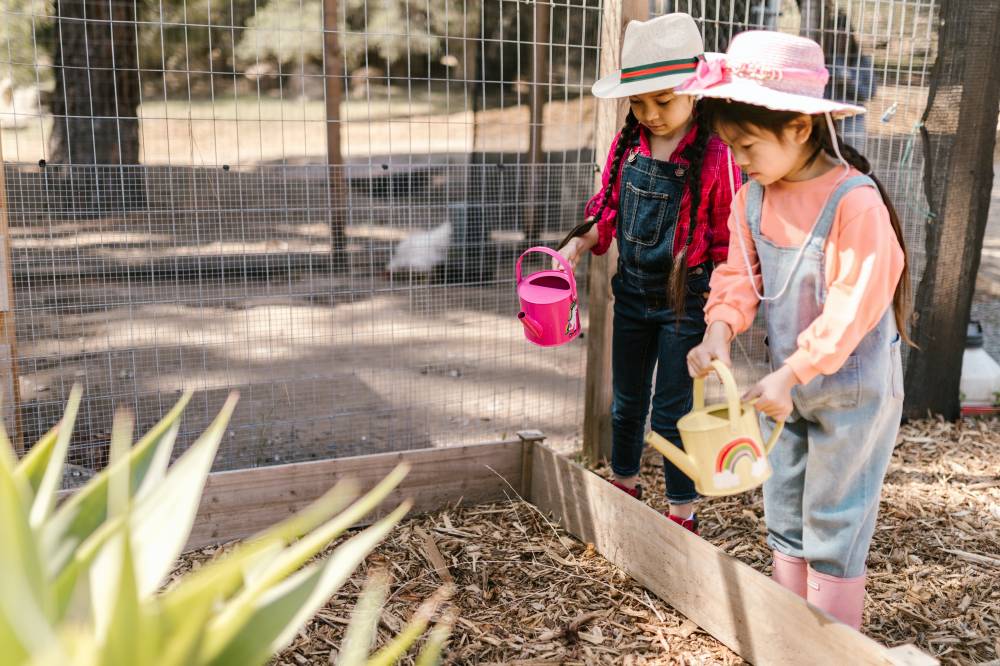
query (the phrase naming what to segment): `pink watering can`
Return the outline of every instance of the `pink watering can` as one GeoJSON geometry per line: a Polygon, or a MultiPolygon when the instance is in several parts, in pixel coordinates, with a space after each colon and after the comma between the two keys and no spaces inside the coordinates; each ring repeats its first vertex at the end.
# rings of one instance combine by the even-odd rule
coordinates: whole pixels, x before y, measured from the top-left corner
{"type": "Polygon", "coordinates": [[[572,269],[561,255],[547,247],[539,246],[530,248],[519,257],[516,264],[516,280],[521,309],[518,316],[528,340],[540,346],[557,346],[570,341],[579,335],[581,328],[579,319],[577,289],[572,269]],[[521,262],[529,252],[539,252],[550,255],[559,261],[564,270],[541,270],[522,279],[521,262]]]}

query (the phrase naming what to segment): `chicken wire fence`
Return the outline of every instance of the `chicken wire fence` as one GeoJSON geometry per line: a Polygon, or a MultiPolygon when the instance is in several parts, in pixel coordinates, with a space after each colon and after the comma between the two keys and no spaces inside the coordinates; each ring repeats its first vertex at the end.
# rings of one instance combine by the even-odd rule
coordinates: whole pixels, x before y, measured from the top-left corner
{"type": "MultiPolygon", "coordinates": [[[[579,220],[595,177],[595,107],[588,89],[598,75],[601,0],[526,2],[515,0],[184,0],[0,0],[0,113],[16,336],[11,339],[17,430],[27,445],[56,422],[74,382],[86,389],[70,457],[82,476],[104,465],[113,411],[123,406],[135,412],[139,432],[159,419],[186,388],[196,391],[180,431],[181,448],[202,430],[232,388],[243,396],[216,465],[222,469],[507,438],[523,427],[539,428],[558,442],[577,442],[583,419],[584,338],[554,350],[529,346],[518,327],[511,268],[519,253],[531,243],[552,243],[579,220]]],[[[934,57],[935,2],[912,0],[654,0],[650,12],[687,11],[703,28],[708,49],[723,50],[734,33],[757,26],[810,34],[823,42],[834,77],[829,94],[868,106],[868,120],[842,129],[871,158],[904,217],[917,276],[924,205],[920,182],[922,157],[915,129],[926,99],[927,71],[934,57]]],[[[765,355],[759,333],[745,339],[742,372],[759,372],[765,355]]]]}

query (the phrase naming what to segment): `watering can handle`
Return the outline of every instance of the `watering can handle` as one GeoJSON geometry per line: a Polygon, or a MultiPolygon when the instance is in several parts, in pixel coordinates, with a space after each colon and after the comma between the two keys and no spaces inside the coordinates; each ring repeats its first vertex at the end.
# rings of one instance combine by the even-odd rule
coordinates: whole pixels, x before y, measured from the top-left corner
{"type": "MultiPolygon", "coordinates": [[[[741,403],[738,389],[735,380],[727,366],[719,360],[712,360],[712,366],[722,383],[726,394],[731,424],[735,425],[735,421],[742,413],[741,403]]],[[[693,384],[694,410],[705,409],[705,401],[704,378],[695,378],[693,384]]]]}
{"type": "Polygon", "coordinates": [[[522,268],[521,266],[523,258],[529,253],[534,252],[540,252],[549,255],[558,260],[565,271],[569,279],[571,287],[571,293],[573,300],[577,300],[577,291],[574,273],[568,263],[562,255],[548,247],[542,246],[535,246],[526,250],[521,254],[516,263],[516,272],[515,270],[516,283],[520,283],[522,278],[522,268]]]}

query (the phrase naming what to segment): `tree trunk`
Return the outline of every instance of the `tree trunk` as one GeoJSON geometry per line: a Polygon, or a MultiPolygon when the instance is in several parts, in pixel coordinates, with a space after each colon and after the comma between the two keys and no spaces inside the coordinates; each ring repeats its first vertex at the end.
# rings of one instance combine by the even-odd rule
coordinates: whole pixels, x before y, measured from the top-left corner
{"type": "Polygon", "coordinates": [[[906,373],[906,416],[916,418],[931,412],[952,420],[959,416],[960,402],[959,391],[966,332],[987,222],[994,174],[992,167],[998,107],[1000,103],[1000,60],[982,54],[995,53],[1000,40],[1000,7],[995,0],[943,0],[938,27],[938,55],[932,71],[928,102],[922,124],[925,157],[924,186],[930,211],[926,231],[926,264],[916,296],[913,337],[919,348],[910,352],[906,373]]]}
{"type": "Polygon", "coordinates": [[[55,31],[54,72],[55,84],[53,108],[54,122],[49,148],[49,161],[56,165],[69,165],[75,203],[82,212],[103,212],[141,207],[145,200],[141,172],[135,167],[139,162],[139,124],[137,112],[141,96],[137,60],[137,31],[135,3],[104,0],[58,0],[55,31]]]}

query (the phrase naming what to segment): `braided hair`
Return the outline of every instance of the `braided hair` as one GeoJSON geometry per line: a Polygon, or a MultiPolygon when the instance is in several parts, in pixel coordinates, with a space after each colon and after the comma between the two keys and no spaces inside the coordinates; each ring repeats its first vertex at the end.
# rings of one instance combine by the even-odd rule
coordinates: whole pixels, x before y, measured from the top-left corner
{"type": "MultiPolygon", "coordinates": [[[[814,150],[806,164],[810,164],[824,152],[836,159],[836,153],[833,142],[835,138],[841,154],[849,164],[871,178],[877,187],[888,213],[892,227],[904,257],[903,271],[894,295],[893,306],[896,325],[902,340],[911,346],[915,346],[907,331],[907,323],[909,319],[911,286],[909,271],[909,261],[899,216],[884,186],[873,173],[869,160],[852,146],[842,141],[838,135],[831,135],[823,115],[816,115],[812,117],[812,127],[810,137],[814,150]]],[[[793,111],[776,111],[749,104],[706,98],[705,102],[710,112],[715,126],[722,124],[739,128],[747,132],[755,128],[766,130],[779,137],[787,124],[804,115],[793,111]]]]}
{"type": "Polygon", "coordinates": [[[682,156],[689,164],[687,171],[687,187],[690,198],[690,212],[687,235],[684,245],[673,260],[668,280],[668,299],[678,324],[686,308],[686,299],[688,264],[688,252],[696,230],[701,202],[701,174],[708,145],[712,132],[711,124],[701,111],[702,102],[699,102],[695,109],[696,134],[694,140],[683,151],[682,156]]]}
{"type": "Polygon", "coordinates": [[[614,155],[609,166],[609,174],[608,183],[604,191],[600,207],[595,216],[596,220],[600,220],[609,203],[621,171],[623,160],[626,152],[638,138],[641,126],[633,112],[629,110],[617,142],[614,155]]]}
{"type": "Polygon", "coordinates": [[[604,212],[608,206],[619,177],[626,151],[634,144],[639,135],[641,125],[631,109],[626,116],[625,123],[619,133],[614,154],[608,167],[609,171],[607,184],[604,190],[599,209],[591,219],[571,230],[560,243],[557,249],[562,248],[574,237],[584,235],[592,226],[600,221],[604,212]]]}
{"type": "Polygon", "coordinates": [[[869,160],[851,145],[843,142],[837,134],[832,136],[823,116],[813,116],[813,126],[811,138],[817,142],[823,152],[836,159],[836,152],[833,142],[834,138],[842,156],[852,167],[865,174],[874,182],[888,211],[891,224],[899,245],[903,252],[903,270],[894,294],[893,305],[897,328],[902,339],[910,346],[916,346],[908,334],[906,325],[910,315],[911,301],[911,286],[909,270],[909,259],[905,243],[900,219],[885,187],[875,175],[869,160]]]}

